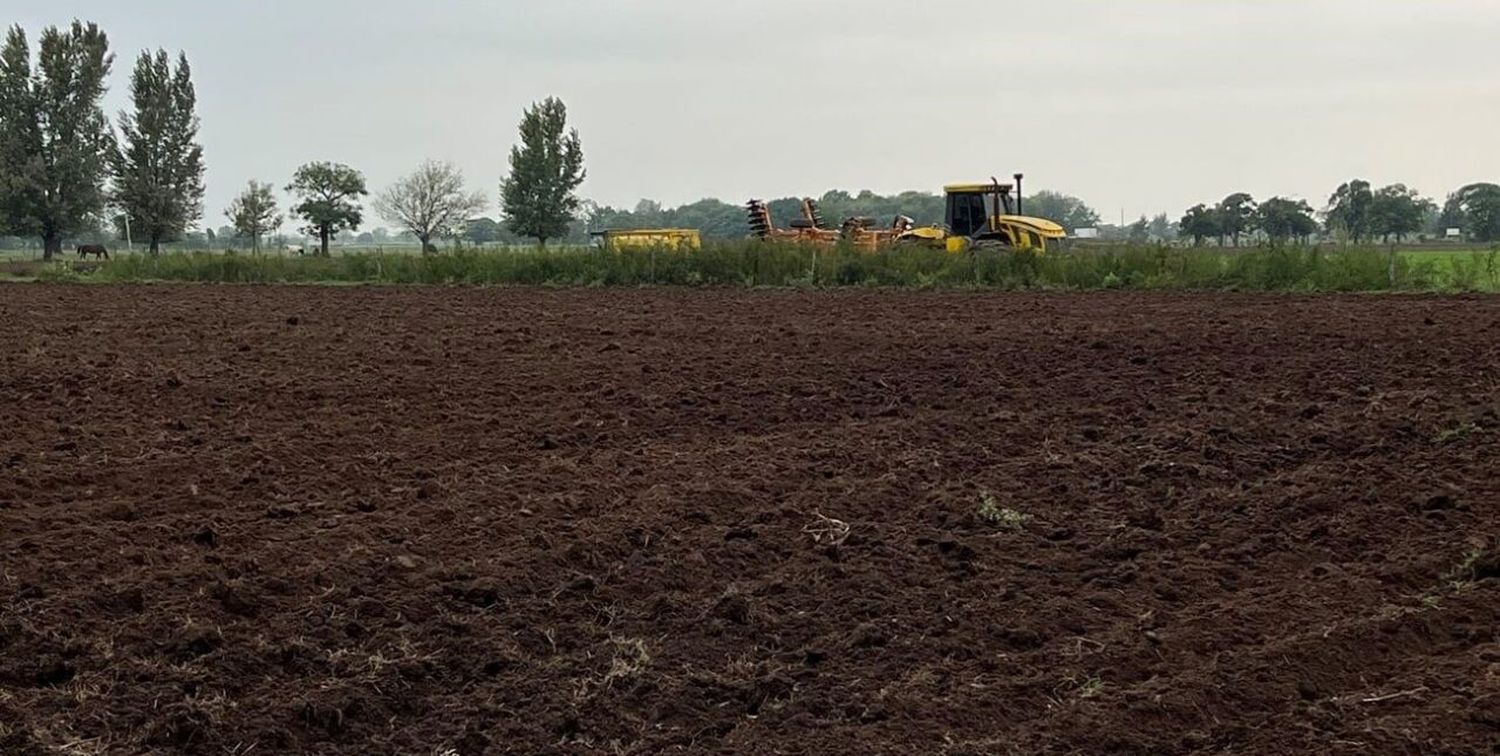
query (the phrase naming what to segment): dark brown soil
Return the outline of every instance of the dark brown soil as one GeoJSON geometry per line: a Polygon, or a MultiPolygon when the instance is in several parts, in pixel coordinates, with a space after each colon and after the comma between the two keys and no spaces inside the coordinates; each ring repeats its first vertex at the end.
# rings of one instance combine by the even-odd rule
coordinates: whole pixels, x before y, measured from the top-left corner
{"type": "Polygon", "coordinates": [[[373,288],[0,286],[0,753],[535,753],[1487,753],[1500,748],[1500,299],[1486,298],[373,288]]]}

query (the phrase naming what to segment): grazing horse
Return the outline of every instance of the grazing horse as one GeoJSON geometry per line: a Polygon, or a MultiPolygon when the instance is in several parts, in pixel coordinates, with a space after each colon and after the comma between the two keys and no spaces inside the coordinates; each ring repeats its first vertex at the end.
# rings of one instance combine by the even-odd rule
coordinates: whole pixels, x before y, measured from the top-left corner
{"type": "Polygon", "coordinates": [[[86,244],[77,247],[77,254],[80,259],[86,258],[90,256],[107,260],[109,259],[109,252],[104,246],[93,244],[86,244]]]}

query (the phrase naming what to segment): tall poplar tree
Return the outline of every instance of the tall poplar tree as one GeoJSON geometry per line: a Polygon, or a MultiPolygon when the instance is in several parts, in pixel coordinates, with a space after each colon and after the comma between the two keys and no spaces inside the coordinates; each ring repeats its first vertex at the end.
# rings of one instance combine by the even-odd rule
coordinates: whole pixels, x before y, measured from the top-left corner
{"type": "Polygon", "coordinates": [[[18,26],[11,28],[0,51],[0,227],[12,234],[41,236],[45,259],[51,259],[61,251],[64,237],[89,228],[107,204],[106,182],[114,149],[109,123],[100,105],[114,57],[108,52],[108,36],[96,25],[75,21],[69,29],[47,28],[40,34],[38,59],[34,69],[26,33],[18,26]]]}
{"type": "Polygon", "coordinates": [[[116,200],[130,220],[132,234],[146,241],[152,254],[158,253],[162,243],[181,239],[189,227],[202,217],[203,181],[203,151],[197,140],[199,121],[195,111],[196,97],[187,57],[180,54],[174,71],[168,53],[161,49],[154,54],[144,52],[137,61],[131,84],[134,111],[121,114],[120,127],[124,143],[115,157],[116,200]]]}

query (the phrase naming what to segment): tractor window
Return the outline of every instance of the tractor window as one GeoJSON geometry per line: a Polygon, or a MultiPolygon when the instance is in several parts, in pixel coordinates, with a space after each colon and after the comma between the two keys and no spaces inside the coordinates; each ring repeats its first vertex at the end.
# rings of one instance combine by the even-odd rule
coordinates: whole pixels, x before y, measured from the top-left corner
{"type": "Polygon", "coordinates": [[[988,214],[983,194],[955,194],[950,196],[950,224],[952,233],[963,236],[972,236],[988,228],[988,214]]]}
{"type": "Polygon", "coordinates": [[[1005,194],[995,194],[989,195],[988,205],[991,215],[1015,215],[1015,206],[1014,199],[1007,193],[1005,194]]]}

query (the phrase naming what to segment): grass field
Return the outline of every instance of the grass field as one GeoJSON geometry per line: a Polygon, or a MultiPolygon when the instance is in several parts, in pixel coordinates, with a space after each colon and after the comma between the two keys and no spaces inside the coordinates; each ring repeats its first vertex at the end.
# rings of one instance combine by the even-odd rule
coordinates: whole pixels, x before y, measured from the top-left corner
{"type": "Polygon", "coordinates": [[[1463,280],[1473,279],[1478,283],[1489,282],[1489,289],[1494,290],[1496,265],[1500,262],[1500,255],[1493,249],[1466,249],[1453,251],[1435,250],[1401,250],[1400,254],[1412,265],[1430,265],[1440,277],[1463,280]]]}
{"type": "Polygon", "coordinates": [[[1500,250],[1426,250],[1391,248],[1186,248],[1162,246],[1093,247],[1039,256],[1023,253],[950,254],[929,248],[897,248],[873,254],[846,248],[818,249],[804,246],[755,242],[708,243],[700,252],[638,251],[611,254],[581,247],[469,250],[425,256],[408,252],[345,250],[328,258],[212,253],[119,254],[105,263],[0,261],[0,274],[46,281],[116,283],[158,281],[217,283],[352,283],[582,286],[655,285],[706,286],[965,288],[1025,290],[1159,289],[1277,291],[1500,291],[1500,250]]]}

